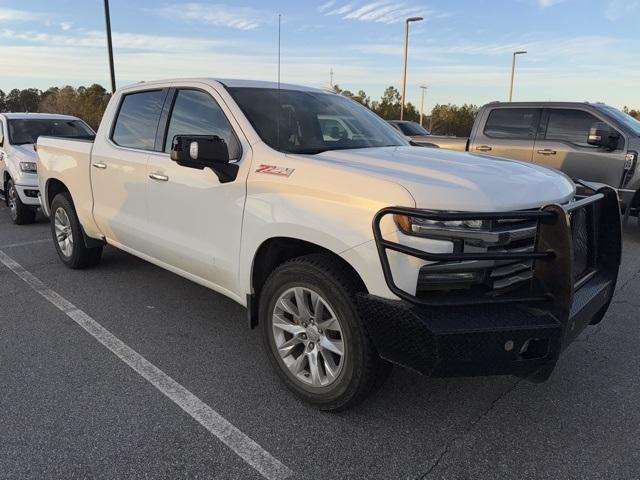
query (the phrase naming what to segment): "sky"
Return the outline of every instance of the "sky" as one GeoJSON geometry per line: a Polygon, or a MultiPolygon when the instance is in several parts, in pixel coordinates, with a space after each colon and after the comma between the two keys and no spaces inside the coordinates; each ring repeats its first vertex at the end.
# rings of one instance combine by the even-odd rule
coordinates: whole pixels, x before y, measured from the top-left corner
{"type": "MultiPolygon", "coordinates": [[[[364,90],[376,100],[388,85],[401,86],[404,17],[423,16],[424,21],[411,24],[406,99],[419,106],[421,85],[427,85],[425,112],[438,103],[483,103],[507,99],[513,50],[529,51],[517,60],[514,100],[602,101],[618,107],[640,108],[640,0],[261,0],[206,1],[110,0],[118,87],[143,80],[193,76],[276,80],[278,13],[281,17],[281,81],[319,87],[329,84],[332,69],[334,83],[353,91],[364,90]]],[[[108,88],[109,80],[102,0],[0,0],[0,90],[100,83],[108,88]]]]}

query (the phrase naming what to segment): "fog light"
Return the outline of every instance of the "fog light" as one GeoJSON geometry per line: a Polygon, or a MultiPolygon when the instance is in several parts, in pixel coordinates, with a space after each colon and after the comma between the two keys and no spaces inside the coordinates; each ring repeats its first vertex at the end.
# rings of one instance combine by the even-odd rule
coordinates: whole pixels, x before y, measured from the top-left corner
{"type": "Polygon", "coordinates": [[[38,190],[25,189],[24,192],[26,196],[32,198],[36,198],[38,195],[38,190]]]}

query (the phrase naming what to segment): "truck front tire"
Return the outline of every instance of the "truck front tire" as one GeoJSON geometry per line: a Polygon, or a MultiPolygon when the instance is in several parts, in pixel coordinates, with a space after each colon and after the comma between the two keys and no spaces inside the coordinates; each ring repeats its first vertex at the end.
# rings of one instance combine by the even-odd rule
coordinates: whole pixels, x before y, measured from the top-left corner
{"type": "Polygon", "coordinates": [[[371,342],[360,319],[354,300],[358,287],[349,270],[337,259],[325,254],[313,254],[291,260],[277,267],[268,278],[260,295],[259,316],[266,351],[277,373],[288,388],[305,401],[322,410],[337,411],[346,409],[360,402],[380,385],[387,376],[390,365],[381,359],[371,342]]]}
{"type": "Polygon", "coordinates": [[[20,198],[12,179],[8,179],[6,186],[6,201],[9,208],[12,221],[17,225],[22,225],[34,223],[36,218],[36,208],[23,204],[20,198]]]}
{"type": "Polygon", "coordinates": [[[56,250],[62,262],[68,267],[74,269],[81,269],[97,265],[100,262],[103,248],[102,246],[91,248],[87,248],[85,244],[81,226],[69,193],[64,192],[55,196],[51,204],[51,230],[56,250]]]}

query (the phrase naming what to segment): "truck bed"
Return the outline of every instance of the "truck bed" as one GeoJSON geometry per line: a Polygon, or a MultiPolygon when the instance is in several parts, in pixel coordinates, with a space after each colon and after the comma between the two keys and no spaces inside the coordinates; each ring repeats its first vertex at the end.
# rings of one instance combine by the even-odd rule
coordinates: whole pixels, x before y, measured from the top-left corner
{"type": "MultiPolygon", "coordinates": [[[[69,192],[74,192],[72,197],[79,218],[84,227],[94,225],[92,216],[93,200],[90,177],[91,173],[91,154],[94,141],[89,139],[82,139],[40,136],[37,142],[38,164],[38,176],[41,195],[46,199],[54,190],[50,188],[50,172],[55,172],[55,182],[61,182],[69,192]]],[[[45,214],[49,216],[49,212],[43,208],[45,214]]],[[[42,201],[43,207],[49,202],[42,201]]]]}

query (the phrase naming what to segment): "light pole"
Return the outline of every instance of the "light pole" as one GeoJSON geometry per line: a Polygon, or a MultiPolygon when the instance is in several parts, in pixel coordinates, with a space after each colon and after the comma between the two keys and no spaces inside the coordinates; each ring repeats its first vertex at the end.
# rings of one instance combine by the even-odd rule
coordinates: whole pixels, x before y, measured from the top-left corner
{"type": "Polygon", "coordinates": [[[407,66],[408,50],[409,28],[409,23],[414,22],[422,21],[424,17],[410,17],[405,20],[405,28],[404,51],[403,76],[402,86],[401,107],[400,116],[400,120],[403,120],[404,110],[406,95],[406,80],[407,66]]]}
{"type": "Polygon", "coordinates": [[[424,101],[425,93],[428,88],[429,87],[425,85],[421,85],[420,88],[422,92],[421,93],[421,97],[420,118],[420,126],[423,126],[424,108],[424,101]]]}
{"type": "Polygon", "coordinates": [[[513,91],[514,78],[515,74],[515,70],[516,56],[519,55],[525,54],[528,52],[526,51],[517,51],[513,53],[512,65],[511,76],[510,88],[509,93],[509,102],[511,102],[512,101],[513,91]]]}
{"type": "Polygon", "coordinates": [[[115,72],[114,67],[113,52],[111,30],[110,13],[108,0],[104,0],[104,4],[106,27],[107,43],[109,60],[110,74],[111,79],[112,93],[115,93],[116,89],[115,72]]]}

